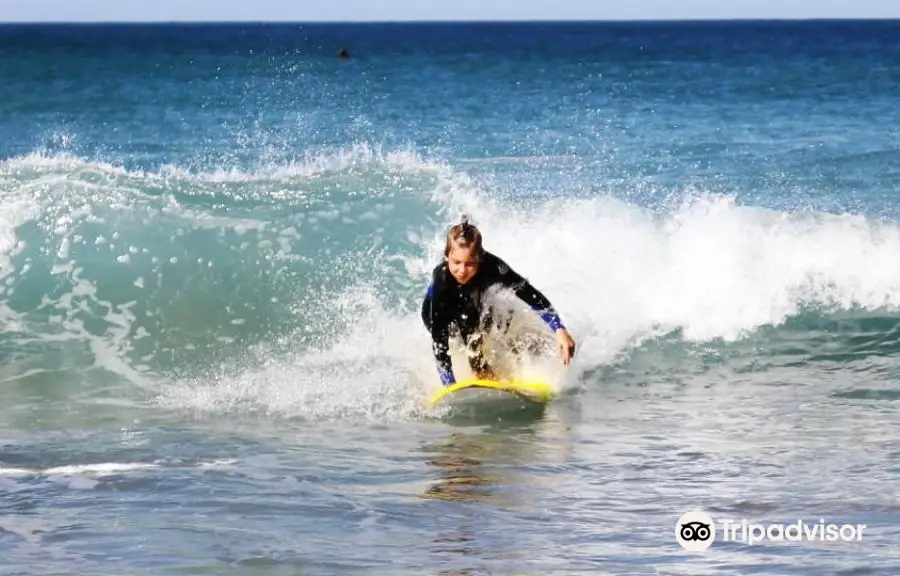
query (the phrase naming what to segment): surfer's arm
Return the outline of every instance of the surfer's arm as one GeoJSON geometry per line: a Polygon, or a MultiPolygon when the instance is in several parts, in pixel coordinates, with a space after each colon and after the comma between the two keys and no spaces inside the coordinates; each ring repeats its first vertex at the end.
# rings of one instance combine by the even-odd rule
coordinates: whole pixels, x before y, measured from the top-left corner
{"type": "Polygon", "coordinates": [[[565,327],[559,315],[548,298],[527,280],[502,261],[498,261],[500,283],[504,286],[512,290],[516,295],[520,299],[530,306],[554,332],[565,327]]]}
{"type": "Polygon", "coordinates": [[[449,352],[449,321],[446,314],[442,313],[443,309],[441,303],[435,303],[433,284],[429,284],[422,306],[422,318],[425,325],[431,334],[433,352],[442,384],[447,385],[455,383],[455,379],[452,369],[452,363],[449,352]]]}

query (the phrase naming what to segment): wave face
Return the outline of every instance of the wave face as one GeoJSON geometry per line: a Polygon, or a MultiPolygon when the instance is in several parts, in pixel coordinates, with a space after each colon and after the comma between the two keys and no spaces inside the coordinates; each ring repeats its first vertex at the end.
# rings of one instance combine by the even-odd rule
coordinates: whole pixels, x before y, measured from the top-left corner
{"type": "MultiPolygon", "coordinates": [[[[798,329],[846,340],[844,353],[853,356],[851,342],[865,334],[875,354],[896,351],[896,310],[900,289],[900,225],[852,214],[792,213],[736,204],[733,198],[709,194],[686,195],[661,213],[611,196],[523,201],[498,199],[482,193],[477,182],[448,163],[402,150],[384,151],[361,143],[345,150],[264,171],[195,173],[172,166],[155,172],[133,171],[68,155],[30,155],[0,163],[0,188],[5,209],[0,224],[0,316],[3,322],[4,379],[25,382],[56,374],[89,395],[106,389],[109,380],[148,389],[165,405],[206,409],[252,409],[314,417],[347,413],[409,414],[432,375],[429,342],[418,316],[421,295],[439,254],[446,222],[466,211],[485,229],[487,248],[501,255],[554,301],[579,342],[579,362],[570,380],[648,348],[648,342],[671,341],[683,351],[704,343],[730,347],[762,337],[773,346],[798,329]],[[844,334],[849,321],[857,334],[844,334]]],[[[808,357],[823,352],[809,340],[808,357]]]]}

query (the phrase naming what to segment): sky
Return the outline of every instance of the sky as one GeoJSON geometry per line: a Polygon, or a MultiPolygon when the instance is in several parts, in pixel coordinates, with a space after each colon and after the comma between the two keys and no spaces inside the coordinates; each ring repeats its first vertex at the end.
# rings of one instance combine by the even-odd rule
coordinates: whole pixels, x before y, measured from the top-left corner
{"type": "Polygon", "coordinates": [[[572,19],[595,20],[750,18],[782,19],[787,18],[900,18],[900,0],[550,0],[275,0],[153,0],[149,2],[134,0],[0,0],[0,22],[32,21],[55,22],[86,21],[304,21],[439,20],[568,20],[572,19]]]}

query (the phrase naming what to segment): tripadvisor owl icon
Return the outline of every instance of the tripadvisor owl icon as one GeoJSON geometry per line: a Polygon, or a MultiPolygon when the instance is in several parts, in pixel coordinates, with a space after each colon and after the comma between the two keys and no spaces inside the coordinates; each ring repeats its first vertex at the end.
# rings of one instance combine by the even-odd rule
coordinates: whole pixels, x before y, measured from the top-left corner
{"type": "Polygon", "coordinates": [[[701,511],[692,511],[684,514],[678,521],[675,527],[675,531],[676,539],[683,548],[689,551],[699,552],[708,549],[714,541],[716,533],[715,525],[711,517],[701,511]]]}

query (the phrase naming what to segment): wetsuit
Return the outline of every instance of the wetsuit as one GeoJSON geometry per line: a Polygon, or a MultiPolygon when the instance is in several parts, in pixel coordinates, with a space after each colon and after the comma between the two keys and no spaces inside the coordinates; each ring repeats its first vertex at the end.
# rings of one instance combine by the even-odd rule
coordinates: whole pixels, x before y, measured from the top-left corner
{"type": "MultiPolygon", "coordinates": [[[[559,316],[547,298],[497,256],[486,251],[476,274],[466,285],[460,285],[450,273],[446,261],[435,267],[421,309],[423,322],[431,334],[434,354],[442,383],[448,385],[455,382],[448,346],[451,326],[455,325],[465,342],[470,343],[473,335],[479,332],[483,298],[488,288],[498,285],[511,289],[517,296],[539,314],[553,331],[564,327],[559,316]]],[[[469,359],[473,371],[483,369],[485,365],[480,349],[474,350],[469,359]]],[[[489,311],[482,326],[488,326],[492,320],[489,311]]]]}

